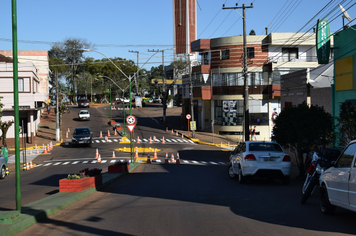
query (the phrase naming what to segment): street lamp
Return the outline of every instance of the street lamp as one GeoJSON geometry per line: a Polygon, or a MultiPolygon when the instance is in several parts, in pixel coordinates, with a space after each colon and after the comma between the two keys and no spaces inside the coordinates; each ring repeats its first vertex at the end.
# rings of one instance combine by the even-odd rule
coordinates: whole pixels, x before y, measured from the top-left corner
{"type": "MultiPolygon", "coordinates": [[[[124,129],[122,134],[125,136],[126,135],[125,128],[126,124],[124,123],[126,122],[125,111],[124,104],[125,106],[124,97],[124,91],[130,86],[128,86],[124,89],[123,89],[114,81],[109,77],[108,76],[98,75],[98,77],[106,78],[112,81],[114,85],[115,85],[122,91],[123,95],[123,117],[124,129]]],[[[111,113],[111,102],[110,104],[110,115],[111,113]]],[[[111,96],[110,99],[111,101],[111,96]]]]}

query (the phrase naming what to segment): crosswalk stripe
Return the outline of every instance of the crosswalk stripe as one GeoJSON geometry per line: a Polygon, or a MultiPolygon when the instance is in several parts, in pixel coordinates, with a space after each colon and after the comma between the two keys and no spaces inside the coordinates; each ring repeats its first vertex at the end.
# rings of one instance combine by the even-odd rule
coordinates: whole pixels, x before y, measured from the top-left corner
{"type": "Polygon", "coordinates": [[[52,164],[53,163],[48,163],[43,166],[48,166],[52,164]]]}
{"type": "Polygon", "coordinates": [[[171,142],[171,140],[170,139],[166,139],[167,142],[171,142]]]}
{"type": "Polygon", "coordinates": [[[107,162],[107,160],[103,160],[100,162],[105,163],[107,162]]]}
{"type": "Polygon", "coordinates": [[[79,163],[79,161],[75,161],[71,164],[75,164],[79,163]]]}
{"type": "Polygon", "coordinates": [[[189,163],[189,161],[183,160],[184,163],[189,163]]]}
{"type": "Polygon", "coordinates": [[[101,140],[102,143],[106,143],[106,141],[105,140],[101,140]]]}
{"type": "Polygon", "coordinates": [[[111,160],[110,163],[115,163],[117,161],[115,160],[111,160]]]}
{"type": "Polygon", "coordinates": [[[177,142],[177,140],[173,139],[172,140],[173,142],[177,142]]]}
{"type": "Polygon", "coordinates": [[[58,165],[62,163],[63,162],[58,162],[54,164],[52,165],[58,165]]]}
{"type": "Polygon", "coordinates": [[[114,142],[118,142],[118,140],[116,139],[114,139],[114,142]]]}
{"type": "Polygon", "coordinates": [[[184,142],[180,139],[178,139],[179,142],[184,142]]]}
{"type": "Polygon", "coordinates": [[[161,163],[161,160],[157,159],[159,160],[155,160],[155,162],[161,163]]]}
{"type": "Polygon", "coordinates": [[[192,163],[199,164],[199,162],[195,161],[191,161],[194,162],[192,163]]]}
{"type": "Polygon", "coordinates": [[[209,163],[216,165],[218,163],[210,161],[209,163]]]}
{"type": "Polygon", "coordinates": [[[83,161],[83,165],[84,164],[88,163],[88,161],[83,161]]]}
{"type": "Polygon", "coordinates": [[[188,143],[188,140],[183,139],[184,142],[188,143]]]}
{"type": "Polygon", "coordinates": [[[108,142],[112,142],[112,140],[110,139],[108,139],[108,142]]]}
{"type": "Polygon", "coordinates": [[[38,164],[33,167],[38,167],[44,165],[42,164],[38,164]]]}
{"type": "Polygon", "coordinates": [[[98,163],[97,162],[95,159],[94,161],[90,162],[94,164],[94,163],[98,163]]]}
{"type": "Polygon", "coordinates": [[[227,164],[223,162],[219,162],[219,164],[225,165],[227,164]]]}
{"type": "Polygon", "coordinates": [[[203,161],[200,162],[203,164],[209,164],[207,162],[203,161]]]}
{"type": "Polygon", "coordinates": [[[147,139],[143,139],[144,142],[148,142],[148,140],[147,139]]]}
{"type": "Polygon", "coordinates": [[[61,165],[66,165],[70,163],[71,162],[65,162],[61,165]]]}

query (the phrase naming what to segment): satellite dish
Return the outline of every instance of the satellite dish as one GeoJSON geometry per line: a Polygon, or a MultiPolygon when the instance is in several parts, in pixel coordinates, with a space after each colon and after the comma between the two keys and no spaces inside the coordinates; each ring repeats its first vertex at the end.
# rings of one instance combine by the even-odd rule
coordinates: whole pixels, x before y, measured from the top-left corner
{"type": "Polygon", "coordinates": [[[350,21],[352,21],[352,19],[345,9],[339,4],[338,4],[340,8],[343,13],[343,17],[349,20],[350,21]]]}

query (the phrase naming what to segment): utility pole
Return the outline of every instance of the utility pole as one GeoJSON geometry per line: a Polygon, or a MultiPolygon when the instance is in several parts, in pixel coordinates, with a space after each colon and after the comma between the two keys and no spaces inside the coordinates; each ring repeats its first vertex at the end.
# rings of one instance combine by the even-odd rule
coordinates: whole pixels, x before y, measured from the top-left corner
{"type": "MultiPolygon", "coordinates": [[[[137,71],[136,75],[137,74],[134,78],[135,78],[136,94],[137,96],[138,94],[138,88],[137,83],[139,75],[139,51],[135,51],[129,50],[129,52],[134,53],[138,54],[137,55],[137,71]]],[[[130,95],[131,97],[131,94],[130,95]]]]}
{"type": "Polygon", "coordinates": [[[59,117],[60,112],[59,109],[59,89],[58,76],[58,72],[56,69],[55,73],[56,83],[56,141],[60,141],[60,134],[59,117]]]}
{"type": "MultiPolygon", "coordinates": [[[[191,67],[190,54],[187,54],[188,65],[189,69],[190,88],[190,97],[191,113],[191,121],[195,121],[194,118],[194,109],[193,92],[193,83],[191,73],[191,67]]],[[[191,130],[192,132],[192,138],[195,138],[195,130],[191,130]]],[[[189,123],[188,125],[190,125],[189,123]]]]}
{"type": "Polygon", "coordinates": [[[223,4],[223,10],[228,9],[235,9],[233,10],[239,9],[243,9],[243,16],[242,14],[243,22],[243,59],[244,57],[243,64],[244,87],[244,97],[243,95],[244,101],[244,125],[243,129],[245,141],[249,141],[249,112],[249,102],[248,98],[249,98],[248,86],[247,77],[248,73],[247,58],[246,36],[246,24],[245,9],[248,8],[253,8],[253,6],[251,2],[251,6],[245,6],[245,4],[242,5],[242,7],[237,7],[238,4],[236,2],[236,7],[225,7],[225,4],[223,4]]]}
{"type": "Polygon", "coordinates": [[[148,50],[148,52],[162,52],[162,84],[163,82],[162,90],[163,90],[162,92],[163,98],[162,102],[163,106],[163,120],[164,124],[166,121],[166,91],[167,93],[165,86],[165,78],[164,61],[164,50],[148,50]]]}

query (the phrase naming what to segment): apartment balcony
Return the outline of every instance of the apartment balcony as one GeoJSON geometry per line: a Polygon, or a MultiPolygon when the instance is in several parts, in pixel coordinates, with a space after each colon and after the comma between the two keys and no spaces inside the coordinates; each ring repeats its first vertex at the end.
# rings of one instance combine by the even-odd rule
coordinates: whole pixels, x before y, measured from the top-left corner
{"type": "Polygon", "coordinates": [[[194,52],[199,52],[206,51],[210,50],[210,39],[199,39],[197,40],[192,42],[191,45],[191,50],[194,52]]]}

